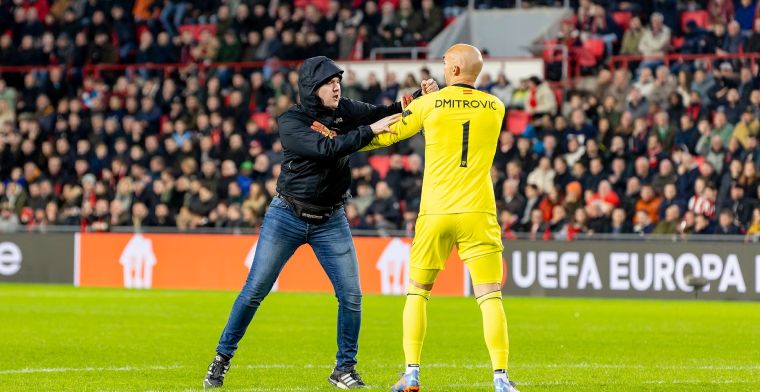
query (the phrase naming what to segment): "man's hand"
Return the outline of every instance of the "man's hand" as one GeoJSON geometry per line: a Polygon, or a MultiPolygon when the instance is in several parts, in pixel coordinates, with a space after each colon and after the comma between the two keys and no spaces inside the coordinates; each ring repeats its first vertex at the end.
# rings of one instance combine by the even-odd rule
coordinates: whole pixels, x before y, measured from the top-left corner
{"type": "Polygon", "coordinates": [[[414,100],[413,95],[408,93],[403,95],[401,100],[402,108],[403,109],[405,110],[408,105],[414,100]]]}
{"type": "Polygon", "coordinates": [[[396,114],[383,118],[374,123],[370,125],[370,127],[375,135],[383,134],[384,133],[389,133],[394,134],[397,132],[392,131],[389,127],[400,120],[401,116],[400,114],[396,114]]]}
{"type": "Polygon", "coordinates": [[[421,88],[423,95],[426,94],[434,92],[439,90],[439,87],[434,79],[426,79],[428,80],[423,80],[421,83],[421,88]]]}

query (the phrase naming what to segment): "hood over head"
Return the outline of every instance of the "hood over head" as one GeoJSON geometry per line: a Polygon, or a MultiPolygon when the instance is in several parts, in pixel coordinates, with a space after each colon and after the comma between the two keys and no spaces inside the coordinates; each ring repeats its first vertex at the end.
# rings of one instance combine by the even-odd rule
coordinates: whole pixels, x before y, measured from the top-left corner
{"type": "Polygon", "coordinates": [[[323,106],[320,100],[316,95],[316,91],[320,86],[336,76],[342,78],[343,70],[332,60],[324,56],[316,56],[305,60],[301,66],[299,72],[299,93],[302,107],[310,114],[315,116],[330,110],[323,106]]]}

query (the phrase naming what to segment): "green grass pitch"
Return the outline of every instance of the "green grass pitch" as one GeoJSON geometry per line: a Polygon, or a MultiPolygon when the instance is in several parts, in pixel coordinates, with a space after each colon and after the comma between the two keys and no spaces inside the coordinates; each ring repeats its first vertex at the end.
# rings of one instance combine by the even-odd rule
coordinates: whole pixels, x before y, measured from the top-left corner
{"type": "MultiPolygon", "coordinates": [[[[511,347],[510,374],[523,391],[760,391],[760,303],[729,302],[506,298],[504,302],[509,321],[511,347]]],[[[21,285],[0,285],[0,391],[171,391],[198,390],[236,292],[140,291],[21,285]]],[[[331,295],[275,293],[265,300],[228,373],[224,391],[333,391],[325,380],[334,362],[336,301],[331,295]]],[[[423,358],[422,382],[425,391],[492,391],[489,358],[482,338],[480,314],[474,299],[433,297],[428,306],[429,326],[423,358]]],[[[372,391],[388,390],[402,369],[401,326],[402,297],[365,296],[358,368],[372,391]]]]}

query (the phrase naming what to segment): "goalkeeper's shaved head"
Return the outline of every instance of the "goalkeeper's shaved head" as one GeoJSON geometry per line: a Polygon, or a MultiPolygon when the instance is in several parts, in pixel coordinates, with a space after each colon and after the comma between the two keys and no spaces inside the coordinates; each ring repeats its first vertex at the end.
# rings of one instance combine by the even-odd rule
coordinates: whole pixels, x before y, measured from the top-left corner
{"type": "Polygon", "coordinates": [[[483,60],[481,52],[475,47],[467,44],[455,44],[447,50],[444,56],[444,74],[447,85],[459,83],[474,85],[483,67],[483,60]]]}

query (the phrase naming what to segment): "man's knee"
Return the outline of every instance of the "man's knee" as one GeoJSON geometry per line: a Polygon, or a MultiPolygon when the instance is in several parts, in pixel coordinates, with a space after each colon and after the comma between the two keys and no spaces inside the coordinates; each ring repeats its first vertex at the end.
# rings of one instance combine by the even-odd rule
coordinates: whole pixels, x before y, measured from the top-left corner
{"type": "Polygon", "coordinates": [[[420,283],[414,280],[410,279],[409,285],[407,291],[407,295],[417,295],[422,297],[427,300],[430,297],[431,291],[433,287],[433,283],[420,283]]]}
{"type": "Polygon", "coordinates": [[[407,295],[419,295],[426,299],[429,299],[431,291],[433,287],[437,275],[440,271],[436,269],[424,269],[413,267],[411,267],[409,273],[409,284],[407,290],[407,295]]]}
{"type": "Polygon", "coordinates": [[[474,286],[474,292],[477,301],[479,305],[483,304],[484,302],[492,299],[496,299],[501,300],[502,296],[500,284],[496,283],[488,283],[484,284],[479,284],[474,286]]]}
{"type": "Polygon", "coordinates": [[[240,296],[246,306],[258,307],[264,299],[268,294],[268,290],[260,287],[256,287],[249,290],[245,290],[241,292],[240,296]]]}
{"type": "Polygon", "coordinates": [[[259,306],[264,299],[270,292],[272,286],[261,280],[250,277],[249,278],[240,294],[241,298],[247,306],[259,306]]]}
{"type": "Polygon", "coordinates": [[[339,305],[344,307],[350,311],[361,312],[362,296],[361,290],[357,288],[355,289],[345,290],[341,292],[336,294],[337,300],[338,298],[339,305]]]}

